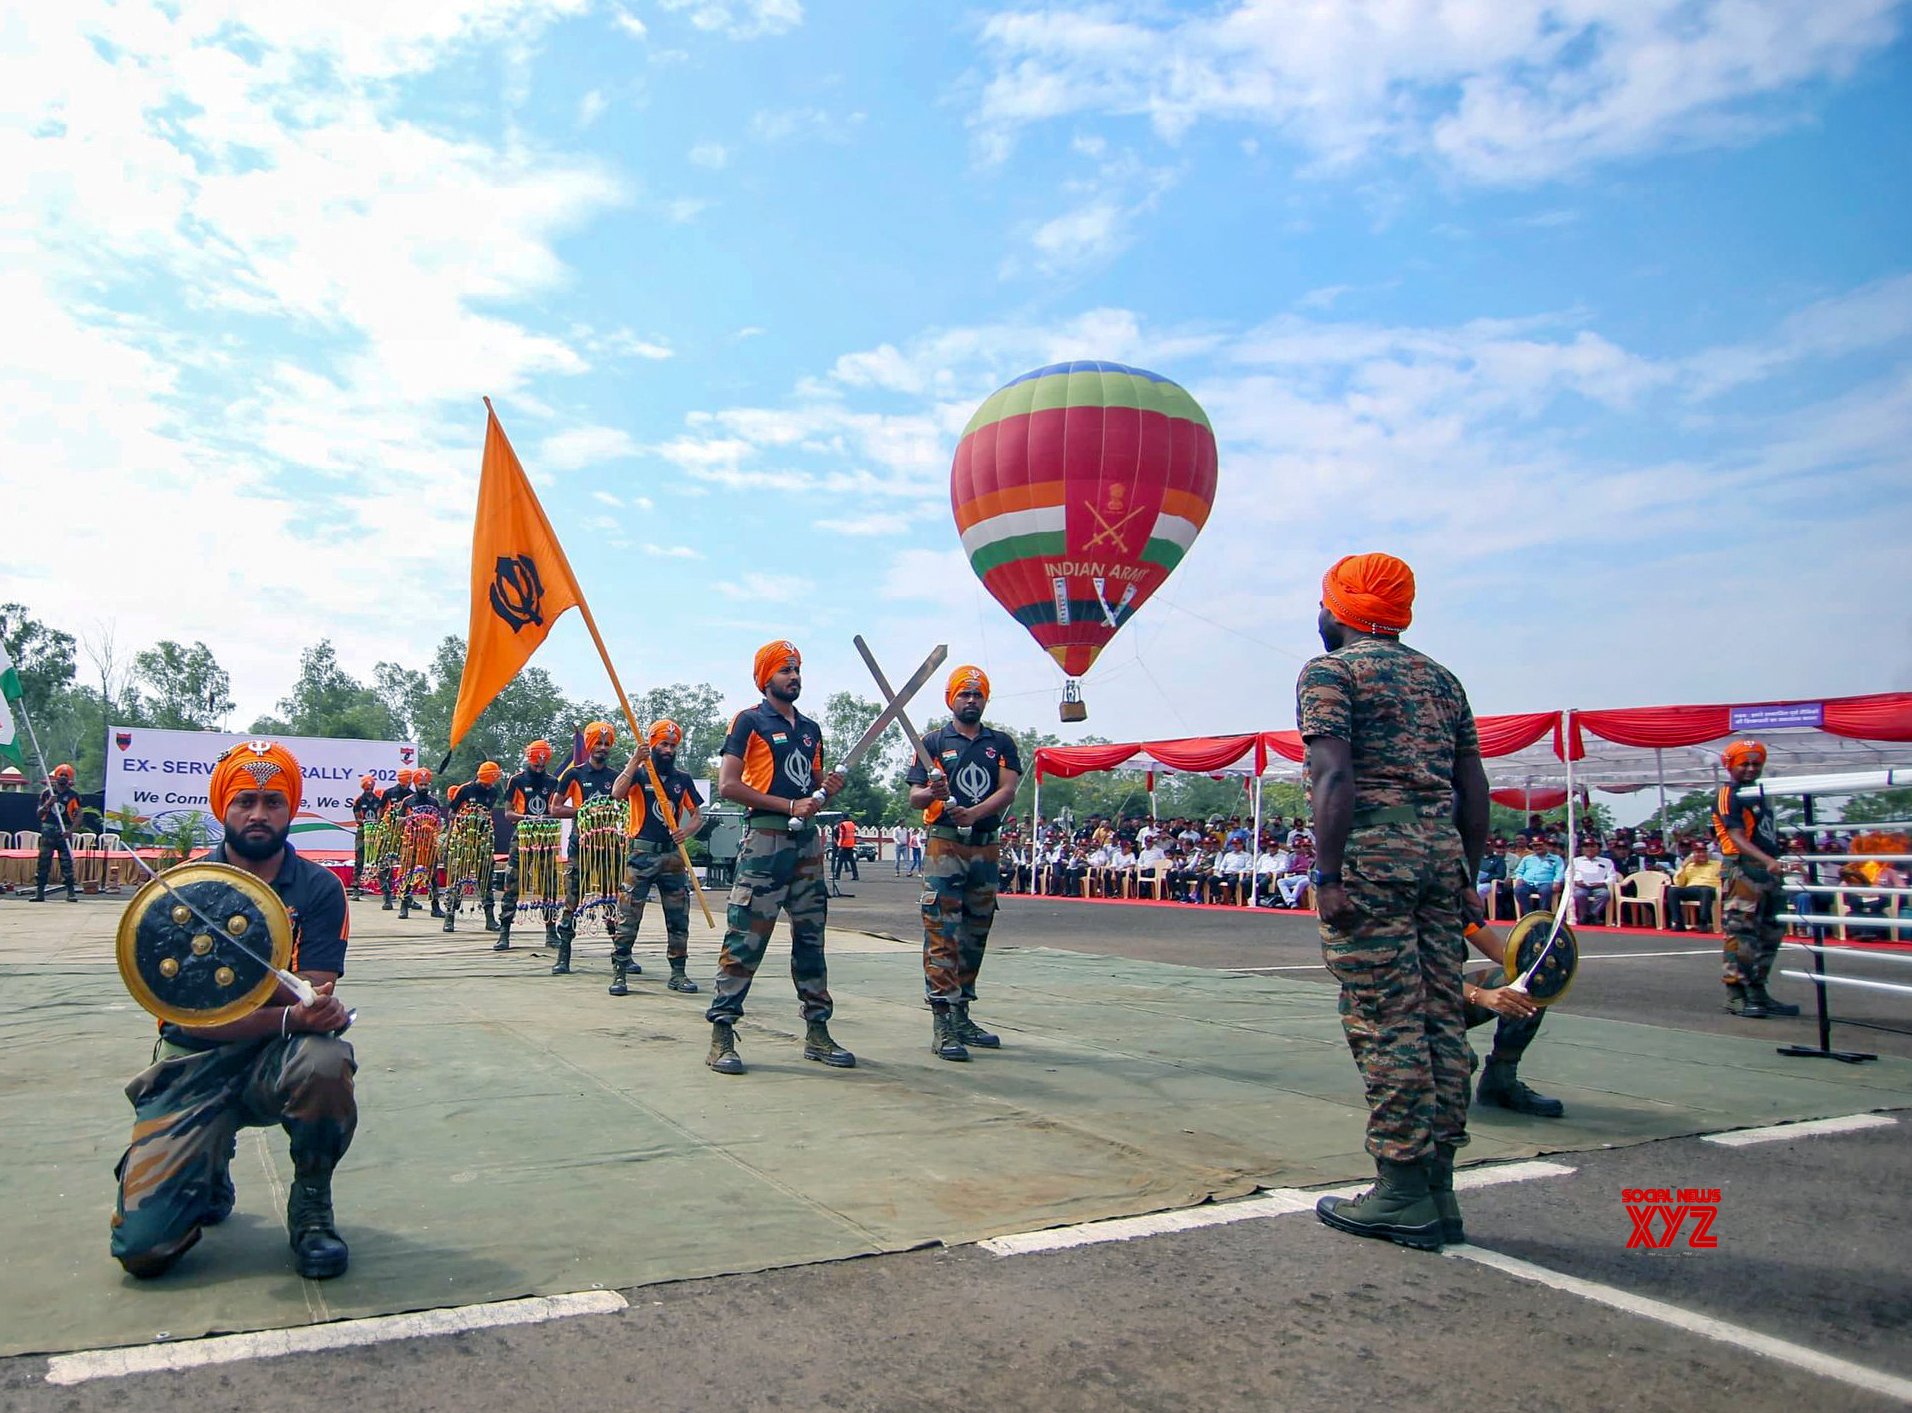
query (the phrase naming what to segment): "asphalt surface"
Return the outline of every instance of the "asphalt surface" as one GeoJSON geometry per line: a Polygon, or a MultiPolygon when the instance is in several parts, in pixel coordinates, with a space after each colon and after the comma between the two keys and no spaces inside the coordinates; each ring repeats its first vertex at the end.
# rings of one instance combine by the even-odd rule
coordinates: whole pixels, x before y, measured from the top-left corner
{"type": "MultiPolygon", "coordinates": [[[[1453,1256],[1415,1252],[1335,1234],[1306,1212],[1071,1250],[1000,1258],[978,1248],[935,1250],[632,1290],[628,1310],[538,1325],[61,1387],[44,1383],[44,1358],[0,1362],[0,1409],[157,1408],[512,1410],[551,1407],[938,1409],[1340,1409],[1374,1403],[1483,1409],[1864,1409],[1903,1406],[1891,1398],[1453,1256]]],[[[1690,1138],[1559,1158],[1573,1173],[1468,1192],[1462,1199],[1473,1244],[1904,1378],[1912,1378],[1912,1240],[1901,1217],[1903,1177],[1912,1170],[1912,1114],[1891,1128],[1730,1148],[1690,1138]],[[1626,1188],[1719,1189],[1714,1249],[1630,1250],[1626,1188]]],[[[1323,980],[1310,918],[1008,900],[993,940],[1323,980]]],[[[1670,937],[1590,934],[1571,1009],[1668,1025],[1809,1041],[1809,1021],[1744,1022],[1719,1014],[1715,947],[1670,937]]],[[[874,868],[833,906],[832,923],[911,938],[916,885],[874,868]]],[[[1835,1042],[1908,1055],[1907,1038],[1852,1028],[1835,1031],[1835,1042]]],[[[535,1222],[539,1197],[527,1193],[525,1220],[535,1222]]]]}

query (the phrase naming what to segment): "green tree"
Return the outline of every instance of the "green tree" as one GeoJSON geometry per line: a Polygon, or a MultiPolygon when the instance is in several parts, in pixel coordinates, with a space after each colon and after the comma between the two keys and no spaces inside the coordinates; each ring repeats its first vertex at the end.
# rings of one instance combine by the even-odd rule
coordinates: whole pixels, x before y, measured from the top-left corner
{"type": "Polygon", "coordinates": [[[685,733],[677,754],[677,768],[699,779],[715,778],[717,757],[729,725],[729,717],[724,711],[724,695],[710,683],[675,683],[630,695],[631,709],[641,729],[647,730],[657,719],[673,719],[685,733]]]}
{"type": "MultiPolygon", "coordinates": [[[[527,666],[482,711],[446,764],[443,774],[449,780],[469,781],[482,761],[495,760],[508,776],[520,768],[524,749],[532,740],[545,739],[554,747],[554,764],[560,768],[569,760],[573,734],[586,720],[602,719],[618,721],[620,736],[628,734],[620,721],[599,703],[568,700],[545,669],[527,666]]],[[[435,767],[446,746],[465,662],[465,642],[459,635],[447,635],[438,645],[429,668],[423,671],[384,661],[375,667],[373,692],[393,718],[395,732],[417,740],[426,763],[435,767]]]]}
{"type": "Polygon", "coordinates": [[[1912,819],[1912,789],[1895,789],[1854,796],[1847,801],[1842,816],[1842,822],[1862,823],[1897,822],[1912,819]]]}
{"type": "Polygon", "coordinates": [[[76,675],[76,641],[71,634],[41,624],[24,604],[10,603],[0,604],[0,637],[15,668],[30,712],[41,713],[52,707],[58,697],[72,689],[76,675]]]}
{"type": "Polygon", "coordinates": [[[304,736],[388,740],[402,736],[404,725],[377,691],[361,682],[342,669],[330,640],[322,640],[301,653],[299,673],[289,695],[277,702],[277,716],[262,717],[253,723],[251,730],[304,736]]]}
{"type": "Polygon", "coordinates": [[[152,690],[145,702],[146,724],[161,728],[191,730],[221,729],[234,704],[230,695],[230,678],[203,642],[195,642],[189,649],[168,639],[135,655],[132,669],[136,678],[152,690]]]}
{"type": "MultiPolygon", "coordinates": [[[[893,741],[902,742],[901,728],[892,724],[862,761],[847,773],[845,785],[828,807],[844,811],[860,824],[875,824],[894,819],[894,787],[879,776],[879,763],[893,741]]],[[[875,703],[848,691],[838,691],[828,698],[821,723],[825,736],[825,769],[834,769],[843,754],[857,741],[882,709],[875,703]]]]}

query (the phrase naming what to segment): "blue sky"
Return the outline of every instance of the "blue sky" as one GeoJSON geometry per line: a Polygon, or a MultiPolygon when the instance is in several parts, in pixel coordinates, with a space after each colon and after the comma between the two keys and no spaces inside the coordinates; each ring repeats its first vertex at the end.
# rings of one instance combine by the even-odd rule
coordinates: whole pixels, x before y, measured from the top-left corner
{"type": "MultiPolygon", "coordinates": [[[[948,462],[968,412],[1002,381],[1059,357],[1115,358],[1175,377],[1205,404],[1221,446],[1217,511],[1186,562],[1089,676],[1090,730],[1123,737],[1288,726],[1323,566],[1345,551],[1391,548],[1421,576],[1415,641],[1459,670],[1480,712],[1836,694],[1912,686],[1907,535],[1912,437],[1912,108],[1906,7],[1883,0],[1356,4],[855,4],[813,0],[467,0],[308,7],[121,2],[16,10],[0,28],[0,163],[22,177],[4,220],[0,294],[17,335],[0,355],[0,485],[11,534],[0,589],[74,630],[206,641],[233,673],[241,720],[271,707],[305,644],[325,634],[360,675],[459,630],[486,394],[491,395],[572,557],[628,684],[711,679],[747,700],[750,650],[773,634],[805,646],[812,692],[871,688],[848,642],[857,631],[905,667],[938,641],[990,669],[1006,721],[1052,725],[1059,675],[968,574],[948,516],[948,462]]],[[[539,658],[573,693],[604,696],[583,627],[567,620],[539,658]]]]}

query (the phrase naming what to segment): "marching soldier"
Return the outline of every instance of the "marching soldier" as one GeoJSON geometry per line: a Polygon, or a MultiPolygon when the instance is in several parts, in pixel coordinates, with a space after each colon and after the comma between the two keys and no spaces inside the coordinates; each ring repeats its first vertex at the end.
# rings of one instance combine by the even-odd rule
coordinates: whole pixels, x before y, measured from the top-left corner
{"type": "MultiPolygon", "coordinates": [[[[429,791],[434,777],[430,768],[421,766],[412,771],[412,791],[399,806],[401,817],[408,818],[417,812],[430,811],[438,814],[442,829],[445,811],[443,804],[429,791]]],[[[443,917],[434,857],[425,864],[431,917],[443,917]]],[[[405,875],[405,865],[401,862],[398,885],[400,894],[399,908],[401,920],[405,919],[413,905],[409,879],[405,875]]]]}
{"type": "Polygon", "coordinates": [[[734,717],[720,757],[719,795],[747,807],[747,832],[738,857],[714,995],[706,1016],[714,1030],[706,1064],[721,1075],[746,1072],[735,1045],[734,1028],[781,911],[789,913],[793,977],[806,1027],[803,1057],[835,1067],[854,1067],[856,1057],[836,1044],[827,1027],[834,1008],[827,986],[824,938],[828,902],[823,838],[813,818],[823,801],[843,788],[843,777],[835,771],[823,776],[821,727],[795,707],[801,690],[800,654],[793,644],[779,639],[757,650],[753,678],[764,700],[734,717]]]}
{"type": "Polygon", "coordinates": [[[629,849],[615,935],[610,995],[628,995],[627,972],[633,968],[631,953],[649,892],[655,884],[665,919],[670,976],[666,986],[673,991],[695,993],[700,988],[686,975],[689,926],[689,876],[678,845],[698,832],[702,799],[691,776],[676,769],[676,753],[684,734],[676,722],[666,719],[654,722],[613,785],[612,798],[629,801],[629,849]],[[664,790],[676,828],[668,827],[655,799],[655,788],[642,764],[649,759],[664,790]]]}
{"type": "MultiPolygon", "coordinates": [[[[381,794],[379,805],[381,818],[395,822],[402,817],[404,805],[411,795],[415,772],[412,768],[401,768],[396,773],[394,786],[381,794]]],[[[383,902],[382,910],[393,909],[397,869],[380,867],[375,860],[375,865],[379,870],[379,881],[383,902]]]]}
{"type": "Polygon", "coordinates": [[[1315,1207],[1321,1221],[1340,1230],[1433,1250],[1461,1217],[1451,1189],[1454,1153],[1465,1140],[1471,1057],[1466,1041],[1462,893],[1470,895],[1487,834],[1488,796],[1475,722],[1464,691],[1451,672],[1398,640],[1411,621],[1414,581],[1410,567],[1388,554],[1367,554],[1340,559],[1324,576],[1318,628],[1327,652],[1304,664],[1297,686],[1298,726],[1305,741],[1318,856],[1313,874],[1325,963],[1340,983],[1340,1015],[1368,1100],[1367,1148],[1376,1162],[1377,1185],[1353,1201],[1326,1196],[1315,1207]]]}
{"type": "Polygon", "coordinates": [[[353,900],[363,897],[362,881],[365,864],[365,853],[368,832],[379,816],[381,797],[375,777],[369,774],[360,777],[361,793],[348,805],[355,825],[354,873],[349,895],[353,900]]]}
{"type": "Polygon", "coordinates": [[[289,1138],[293,1173],[285,1215],[295,1271],[308,1280],[332,1279],[346,1271],[350,1251],[336,1229],[332,1193],[333,1171],[350,1146],[357,1125],[353,1048],[340,1034],[350,1021],[333,989],[345,968],[348,926],[343,886],[329,871],[297,855],[286,839],[303,794],[299,762],[280,744],[254,740],[228,749],[217,762],[209,781],[208,804],[226,832],[208,859],[245,870],[276,891],[292,918],[291,969],[314,986],[317,996],[302,1005],[283,987],[266,1006],[216,1027],[162,1024],[150,1066],[125,1087],[136,1113],[131,1141],[116,1171],[120,1190],[111,1221],[111,1254],[135,1278],[159,1277],[199,1240],[204,1227],[224,1222],[237,1204],[230,1164],[240,1127],[283,1127],[289,1138]]]}
{"type": "Polygon", "coordinates": [[[931,1051],[944,1060],[967,1061],[970,1047],[999,1048],[1001,1039],[973,1022],[969,1013],[995,912],[999,877],[998,832],[1003,814],[1015,797],[1022,769],[1015,740],[981,724],[991,684],[979,666],[958,666],[947,678],[946,698],[953,720],[924,737],[924,747],[941,769],[932,777],[919,759],[907,771],[911,806],[923,809],[928,838],[921,903],[926,996],[933,1013],[931,1051]]]}
{"type": "MultiPolygon", "coordinates": [[[[479,863],[478,881],[487,932],[500,930],[496,919],[492,873],[495,842],[492,812],[499,804],[502,769],[495,761],[484,761],[477,769],[471,782],[453,786],[446,795],[454,819],[475,812],[483,814],[483,851],[479,863]]],[[[464,890],[458,879],[448,876],[443,932],[453,933],[464,890]]]]}
{"type": "MultiPolygon", "coordinates": [[[[569,766],[560,774],[549,812],[555,817],[574,819],[564,878],[565,896],[557,927],[558,957],[551,970],[553,975],[569,974],[572,943],[575,939],[575,919],[581,900],[580,862],[583,843],[582,833],[576,822],[580,807],[593,800],[611,798],[619,773],[608,766],[610,750],[615,743],[615,729],[606,721],[594,721],[584,726],[583,737],[586,761],[569,766]]],[[[607,933],[615,935],[615,918],[606,916],[607,933]]]]}
{"type": "Polygon", "coordinates": [[[75,772],[72,765],[64,763],[53,767],[47,788],[40,792],[37,814],[40,830],[36,868],[35,902],[43,902],[54,855],[58,854],[68,903],[77,902],[73,855],[71,851],[71,837],[81,822],[82,802],[75,788],[75,772]]]}
{"type": "MultiPolygon", "coordinates": [[[[557,790],[557,779],[545,770],[552,756],[552,745],[541,739],[528,744],[524,753],[525,769],[512,776],[505,786],[505,810],[507,818],[514,823],[528,819],[550,818],[552,802],[557,790]]],[[[508,858],[501,908],[499,935],[493,950],[509,950],[511,931],[517,910],[520,876],[519,851],[515,842],[508,858]]],[[[556,946],[556,926],[547,916],[545,946],[556,946]]]]}
{"type": "Polygon", "coordinates": [[[1726,941],[1723,951],[1724,980],[1728,994],[1727,1011],[1747,1019],[1798,1016],[1800,1007],[1771,997],[1764,986],[1785,933],[1776,917],[1784,889],[1775,819],[1770,802],[1762,796],[1751,806],[1735,796],[1739,788],[1758,782],[1768,755],[1762,743],[1750,739],[1732,742],[1723,753],[1722,761],[1732,779],[1718,790],[1710,821],[1722,854],[1720,917],[1726,941]]]}

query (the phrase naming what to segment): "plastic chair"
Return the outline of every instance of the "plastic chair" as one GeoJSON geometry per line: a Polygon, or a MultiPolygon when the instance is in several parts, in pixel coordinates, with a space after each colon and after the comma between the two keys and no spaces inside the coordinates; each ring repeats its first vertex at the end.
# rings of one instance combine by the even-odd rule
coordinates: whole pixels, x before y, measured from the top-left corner
{"type": "Polygon", "coordinates": [[[1622,896],[1616,887],[1609,904],[1616,903],[1617,925],[1626,925],[1628,908],[1643,908],[1652,910],[1654,928],[1662,930],[1666,929],[1666,890],[1668,886],[1668,877],[1658,870],[1646,869],[1630,875],[1621,883],[1634,885],[1632,895],[1622,896]]]}
{"type": "Polygon", "coordinates": [[[37,850],[39,836],[37,831],[27,830],[19,830],[13,835],[12,848],[26,850],[37,850]]]}
{"type": "Polygon", "coordinates": [[[1157,900],[1161,899],[1161,891],[1170,870],[1167,862],[1160,862],[1138,871],[1135,877],[1134,889],[1136,898],[1142,897],[1144,888],[1150,890],[1149,896],[1157,900]]]}

